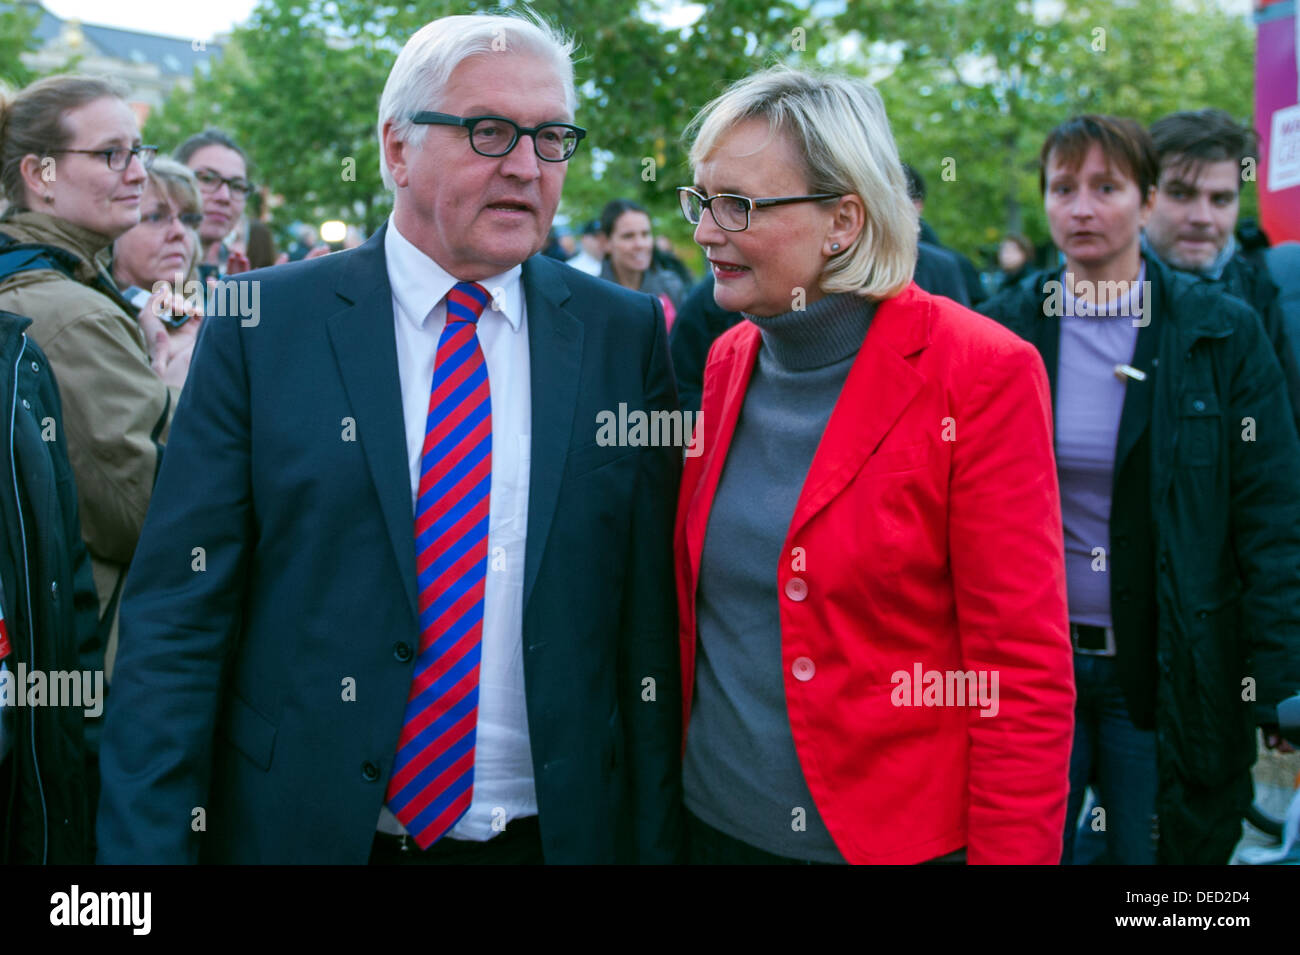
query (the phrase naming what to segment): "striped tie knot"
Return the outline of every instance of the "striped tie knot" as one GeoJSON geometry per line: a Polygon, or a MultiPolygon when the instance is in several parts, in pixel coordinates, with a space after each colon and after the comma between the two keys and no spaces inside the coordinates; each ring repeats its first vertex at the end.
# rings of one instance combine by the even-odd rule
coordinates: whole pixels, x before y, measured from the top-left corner
{"type": "Polygon", "coordinates": [[[447,294],[447,323],[459,321],[476,324],[491,298],[486,289],[475,282],[457,282],[447,294]]]}

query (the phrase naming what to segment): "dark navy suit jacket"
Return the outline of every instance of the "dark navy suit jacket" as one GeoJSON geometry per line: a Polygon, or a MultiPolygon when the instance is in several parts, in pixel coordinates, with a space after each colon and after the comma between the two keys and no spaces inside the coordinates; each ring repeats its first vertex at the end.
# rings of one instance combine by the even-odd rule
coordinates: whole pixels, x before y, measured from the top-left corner
{"type": "MultiPolygon", "coordinates": [[[[122,600],[119,651],[106,714],[97,836],[100,862],[366,863],[395,755],[418,645],[413,522],[390,290],[381,231],[356,250],[245,274],[234,281],[261,283],[258,322],[212,316],[206,320],[122,600]]],[[[527,710],[544,856],[548,862],[674,861],[680,838],[680,683],[670,541],[682,449],[603,446],[596,441],[600,411],[677,408],[663,316],[657,302],[535,255],[522,265],[530,350],[532,439],[522,635],[527,710]]]]}

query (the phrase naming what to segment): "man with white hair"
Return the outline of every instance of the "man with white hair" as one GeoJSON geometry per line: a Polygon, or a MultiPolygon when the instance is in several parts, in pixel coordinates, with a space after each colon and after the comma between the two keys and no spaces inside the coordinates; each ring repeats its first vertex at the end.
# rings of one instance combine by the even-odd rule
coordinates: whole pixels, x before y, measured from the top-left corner
{"type": "Polygon", "coordinates": [[[381,175],[396,196],[390,222],[358,249],[237,277],[240,302],[261,302],[252,319],[212,319],[180,407],[123,603],[121,648],[104,733],[99,834],[100,862],[370,863],[672,862],[679,856],[681,695],[671,563],[671,530],[681,450],[598,441],[598,415],[625,406],[653,416],[677,409],[659,303],[539,257],[578,141],[570,45],[539,21],[517,16],[452,16],[429,23],[409,40],[391,71],[380,104],[381,175]]]}

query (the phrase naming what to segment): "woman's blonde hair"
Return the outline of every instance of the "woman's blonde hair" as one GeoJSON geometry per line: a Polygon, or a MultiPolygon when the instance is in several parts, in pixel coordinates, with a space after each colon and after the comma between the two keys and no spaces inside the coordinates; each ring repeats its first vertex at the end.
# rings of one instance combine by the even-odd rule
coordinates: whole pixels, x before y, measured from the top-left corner
{"type": "MultiPolygon", "coordinates": [[[[190,168],[170,157],[157,157],[148,169],[149,180],[173,203],[179,215],[203,213],[203,202],[196,176],[190,168]]],[[[185,270],[187,282],[197,277],[197,269],[203,248],[198,230],[187,226],[186,231],[190,234],[192,251],[185,270]]]]}
{"type": "Polygon", "coordinates": [[[859,237],[845,250],[827,260],[818,285],[826,293],[849,292],[880,301],[900,293],[911,280],[917,255],[918,215],[909,198],[899,156],[879,93],[867,82],[837,75],[814,74],[778,65],[737,82],[707,105],[688,127],[685,136],[694,135],[689,157],[693,168],[708,158],[722,137],[739,124],[750,119],[766,119],[773,134],[784,134],[803,158],[809,193],[856,194],[864,204],[865,222],[859,237]]]}
{"type": "Polygon", "coordinates": [[[148,178],[170,201],[176,207],[179,214],[202,214],[203,205],[198,183],[192,170],[172,158],[160,156],[156,158],[147,169],[148,178]]]}

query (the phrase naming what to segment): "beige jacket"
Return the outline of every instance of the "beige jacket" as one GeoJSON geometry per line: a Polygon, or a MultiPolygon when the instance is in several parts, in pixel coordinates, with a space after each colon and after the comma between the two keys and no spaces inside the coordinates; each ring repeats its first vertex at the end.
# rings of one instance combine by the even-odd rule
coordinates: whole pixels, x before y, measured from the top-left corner
{"type": "MultiPolygon", "coordinates": [[[[27,334],[45,351],[59,385],[69,458],[77,483],[83,533],[92,561],[102,616],[129,565],[139,538],[179,390],[168,387],[151,368],[145,337],[135,317],[92,285],[112,281],[101,266],[110,239],[39,211],[21,211],[0,218],[0,231],[20,242],[56,246],[78,257],[77,282],[53,270],[22,272],[0,282],[0,308],[33,319],[27,334]]],[[[110,675],[118,641],[114,619],[106,653],[106,675],[110,675]]]]}

